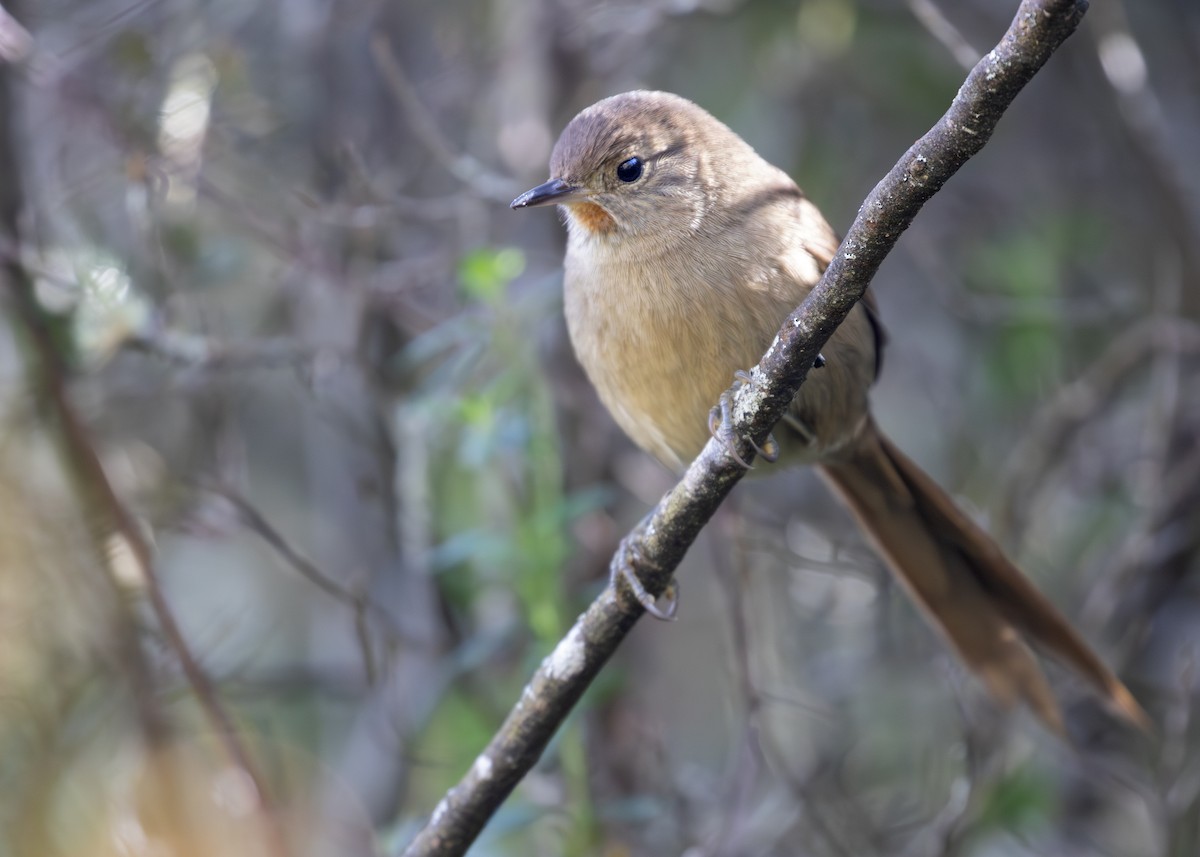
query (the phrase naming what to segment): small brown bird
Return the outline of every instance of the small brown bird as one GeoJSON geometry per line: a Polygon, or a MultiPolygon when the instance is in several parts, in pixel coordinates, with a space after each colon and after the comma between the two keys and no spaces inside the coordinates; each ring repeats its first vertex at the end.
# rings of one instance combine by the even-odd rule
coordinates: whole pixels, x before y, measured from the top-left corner
{"type": "MultiPolygon", "coordinates": [[[[551,153],[551,179],[514,199],[512,208],[560,205],[569,229],[565,263],[565,314],[578,359],[618,424],[638,445],[678,472],[698,453],[711,435],[706,416],[738,371],[755,365],[790,312],[805,298],[833,257],[840,241],[817,209],[785,173],[765,161],[733,131],[694,103],[670,93],[638,91],[610,97],[582,111],[567,126],[551,153]]],[[[1143,726],[1147,718],[1131,694],[1055,608],[936,484],[878,430],[868,410],[868,390],[880,367],[882,333],[869,297],[854,309],[823,349],[824,367],[811,373],[776,431],[783,461],[812,463],[851,510],[888,565],[929,619],[998,700],[1008,706],[1021,699],[1055,732],[1062,729],[1060,710],[1029,644],[1035,644],[1078,672],[1123,716],[1143,726]]]]}

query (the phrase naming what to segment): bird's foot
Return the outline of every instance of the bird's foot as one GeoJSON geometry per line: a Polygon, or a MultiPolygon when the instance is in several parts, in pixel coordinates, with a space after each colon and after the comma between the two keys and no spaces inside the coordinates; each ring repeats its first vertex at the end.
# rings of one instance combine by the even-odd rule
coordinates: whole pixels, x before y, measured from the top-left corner
{"type": "Polygon", "coordinates": [[[620,592],[620,583],[623,581],[635,599],[651,617],[663,621],[673,621],[676,617],[679,598],[679,585],[673,578],[659,598],[653,597],[643,584],[638,575],[638,568],[646,566],[646,560],[636,546],[631,543],[630,537],[626,537],[621,543],[610,565],[610,584],[615,592],[620,592]],[[662,599],[664,606],[660,608],[657,603],[662,599]]]}
{"type": "MultiPolygon", "coordinates": [[[[731,416],[734,394],[743,385],[753,385],[752,375],[744,370],[739,370],[734,373],[734,386],[722,393],[716,406],[710,410],[708,420],[709,433],[720,440],[729,456],[747,470],[753,469],[752,465],[743,459],[736,449],[735,437],[725,428],[731,425],[731,416]]],[[[746,438],[757,454],[770,463],[774,463],[779,458],[779,447],[773,436],[769,434],[761,447],[751,439],[746,438]]]]}

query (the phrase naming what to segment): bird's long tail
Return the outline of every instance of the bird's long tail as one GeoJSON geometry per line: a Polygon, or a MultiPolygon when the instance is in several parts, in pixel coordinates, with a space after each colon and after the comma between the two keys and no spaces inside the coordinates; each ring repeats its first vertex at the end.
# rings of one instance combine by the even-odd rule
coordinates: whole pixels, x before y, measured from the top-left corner
{"type": "Polygon", "coordinates": [[[867,425],[852,450],[821,466],[822,475],[845,501],[891,569],[930,620],[995,697],[1007,706],[1022,700],[1054,731],[1062,733],[1060,708],[1030,647],[1031,643],[1086,678],[1116,713],[1143,728],[1149,728],[1149,719],[1132,695],[1044,595],[1009,561],[988,534],[957,507],[947,493],[874,427],[867,425]]]}

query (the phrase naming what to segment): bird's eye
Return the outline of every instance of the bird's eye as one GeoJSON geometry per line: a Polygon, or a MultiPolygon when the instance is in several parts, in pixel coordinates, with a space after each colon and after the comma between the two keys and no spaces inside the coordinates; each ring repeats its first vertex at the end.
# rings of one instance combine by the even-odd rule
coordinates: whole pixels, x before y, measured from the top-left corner
{"type": "Polygon", "coordinates": [[[641,158],[637,157],[632,157],[619,164],[616,169],[616,174],[619,180],[626,183],[631,183],[637,181],[641,176],[643,172],[643,162],[641,158]]]}

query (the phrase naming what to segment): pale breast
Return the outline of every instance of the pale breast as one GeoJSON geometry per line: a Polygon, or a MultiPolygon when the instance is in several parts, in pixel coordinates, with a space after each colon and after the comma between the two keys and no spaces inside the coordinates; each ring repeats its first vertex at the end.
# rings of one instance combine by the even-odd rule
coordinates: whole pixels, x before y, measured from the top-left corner
{"type": "Polygon", "coordinates": [[[575,352],[606,407],[631,440],[673,469],[680,469],[701,448],[708,437],[707,412],[732,381],[732,355],[722,354],[722,342],[709,320],[709,310],[701,306],[689,307],[665,297],[660,282],[648,282],[645,269],[617,280],[583,271],[572,275],[569,265],[564,299],[569,332],[575,352]]]}
{"type": "MultiPolygon", "coordinates": [[[[798,239],[769,241],[757,235],[757,254],[743,242],[712,240],[692,246],[678,244],[669,248],[637,247],[575,236],[569,240],[565,269],[565,310],[571,339],[578,358],[614,419],[635,443],[675,470],[682,469],[709,440],[708,413],[739,370],[752,368],[769,346],[783,321],[808,292],[822,267],[798,239]]],[[[827,366],[810,374],[794,405],[792,414],[811,428],[818,441],[810,445],[782,428],[775,433],[789,459],[813,459],[836,446],[859,426],[867,410],[867,391],[875,370],[874,338],[864,311],[857,307],[824,350],[827,366]]]]}

